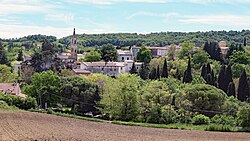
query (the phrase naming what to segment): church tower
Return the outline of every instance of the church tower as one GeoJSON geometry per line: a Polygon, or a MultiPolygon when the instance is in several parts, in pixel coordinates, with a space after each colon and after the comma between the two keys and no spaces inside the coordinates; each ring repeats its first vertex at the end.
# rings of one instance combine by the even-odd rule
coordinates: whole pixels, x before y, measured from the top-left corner
{"type": "Polygon", "coordinates": [[[77,37],[75,33],[75,29],[74,27],[73,35],[71,41],[71,58],[75,60],[76,62],[77,58],[77,37]]]}

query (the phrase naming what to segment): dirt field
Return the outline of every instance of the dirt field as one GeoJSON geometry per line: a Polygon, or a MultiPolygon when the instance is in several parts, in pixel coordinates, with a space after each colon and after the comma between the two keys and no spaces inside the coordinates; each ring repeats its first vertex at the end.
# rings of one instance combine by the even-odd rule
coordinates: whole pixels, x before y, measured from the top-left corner
{"type": "Polygon", "coordinates": [[[197,131],[193,131],[166,129],[159,129],[139,127],[124,126],[120,125],[116,125],[108,123],[102,123],[85,121],[81,120],[73,119],[38,113],[24,112],[16,112],[0,111],[0,141],[9,141],[13,140],[28,141],[32,140],[53,141],[65,140],[74,141],[123,141],[127,140],[131,141],[135,141],[139,140],[144,141],[206,141],[250,141],[250,134],[246,133],[229,133],[213,132],[197,131]]]}

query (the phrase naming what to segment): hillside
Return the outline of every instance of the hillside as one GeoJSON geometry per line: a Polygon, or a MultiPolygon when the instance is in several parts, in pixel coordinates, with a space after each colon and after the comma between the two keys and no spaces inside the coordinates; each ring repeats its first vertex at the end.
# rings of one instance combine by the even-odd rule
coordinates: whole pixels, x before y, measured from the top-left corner
{"type": "Polygon", "coordinates": [[[219,141],[223,140],[232,141],[238,140],[242,141],[246,141],[250,139],[250,134],[246,133],[230,133],[198,131],[167,129],[161,129],[130,126],[116,125],[108,123],[93,122],[74,119],[45,114],[20,111],[13,112],[9,111],[4,111],[0,110],[0,140],[3,141],[21,140],[30,141],[34,140],[41,141],[46,140],[55,141],[59,140],[84,141],[90,141],[107,140],[111,141],[120,140],[118,141],[136,140],[153,141],[151,140],[160,141],[171,141],[175,140],[182,141],[202,141],[200,140],[219,141]]]}
{"type": "MultiPolygon", "coordinates": [[[[187,33],[183,32],[165,32],[157,33],[143,34],[131,33],[97,34],[79,34],[78,37],[78,45],[81,46],[87,47],[96,46],[100,46],[108,43],[112,44],[116,46],[124,46],[141,45],[143,44],[149,46],[164,46],[174,44],[179,44],[185,41],[190,41],[194,43],[198,46],[202,46],[206,41],[219,41],[224,40],[228,41],[228,44],[235,43],[243,43],[244,36],[245,37],[250,38],[250,31],[248,30],[243,30],[241,31],[220,31],[198,32],[191,32],[187,33]]],[[[69,44],[70,42],[71,36],[68,36],[63,38],[59,40],[60,43],[65,44],[69,44]]],[[[250,45],[250,42],[247,44],[250,45]]]]}

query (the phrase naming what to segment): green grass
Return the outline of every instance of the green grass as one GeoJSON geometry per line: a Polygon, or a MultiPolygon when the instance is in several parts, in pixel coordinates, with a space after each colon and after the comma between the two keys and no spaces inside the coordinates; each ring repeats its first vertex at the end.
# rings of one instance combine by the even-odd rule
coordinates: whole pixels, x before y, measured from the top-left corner
{"type": "Polygon", "coordinates": [[[232,127],[228,125],[220,125],[210,124],[212,125],[208,125],[205,129],[205,131],[214,131],[229,132],[233,132],[237,131],[237,128],[236,127],[232,127]]]}
{"type": "Polygon", "coordinates": [[[14,106],[10,106],[4,101],[0,100],[0,110],[20,110],[18,108],[14,106]]]}

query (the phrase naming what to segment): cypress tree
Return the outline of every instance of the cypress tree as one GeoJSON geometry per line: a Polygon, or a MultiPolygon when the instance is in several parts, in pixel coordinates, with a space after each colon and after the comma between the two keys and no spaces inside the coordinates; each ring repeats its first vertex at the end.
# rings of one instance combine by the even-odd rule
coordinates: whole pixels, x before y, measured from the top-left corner
{"type": "Polygon", "coordinates": [[[206,73],[207,74],[211,73],[211,69],[212,71],[210,64],[208,62],[206,69],[207,70],[206,73]]]}
{"type": "Polygon", "coordinates": [[[160,71],[159,65],[158,64],[156,75],[156,79],[160,79],[161,76],[160,71]]]}
{"type": "Polygon", "coordinates": [[[247,38],[245,36],[244,38],[243,44],[246,48],[247,44],[247,38]]]}
{"type": "Polygon", "coordinates": [[[230,82],[229,86],[228,87],[227,95],[230,96],[234,96],[234,98],[236,94],[235,93],[235,86],[234,82],[230,82]]]}
{"type": "Polygon", "coordinates": [[[131,69],[130,72],[132,74],[137,74],[137,71],[134,61],[131,69]]]}
{"type": "Polygon", "coordinates": [[[139,72],[140,77],[145,80],[149,78],[149,68],[147,63],[143,63],[141,66],[141,68],[139,72]]]}
{"type": "Polygon", "coordinates": [[[3,46],[2,45],[1,41],[0,43],[0,64],[4,64],[8,66],[10,66],[10,63],[7,57],[3,46]]]}
{"type": "Polygon", "coordinates": [[[203,64],[201,71],[201,75],[205,80],[206,78],[207,72],[207,68],[206,64],[203,64]]]}
{"type": "Polygon", "coordinates": [[[150,73],[149,78],[149,79],[153,80],[157,78],[156,75],[157,71],[156,73],[156,68],[153,68],[150,73]]]}
{"type": "Polygon", "coordinates": [[[220,69],[218,77],[218,88],[222,90],[226,90],[225,89],[224,87],[225,87],[224,83],[225,79],[225,67],[223,64],[222,67],[220,69]]]}
{"type": "Polygon", "coordinates": [[[241,74],[239,81],[238,91],[238,95],[237,98],[241,101],[246,101],[249,95],[249,82],[248,84],[245,68],[241,74]]]}
{"type": "Polygon", "coordinates": [[[225,72],[225,80],[224,84],[225,82],[225,87],[228,88],[228,87],[231,81],[232,82],[233,81],[233,77],[231,67],[231,65],[228,65],[225,72]]]}
{"type": "Polygon", "coordinates": [[[211,74],[209,73],[207,76],[207,82],[206,80],[207,84],[212,85],[214,85],[214,82],[211,74]]]}
{"type": "Polygon", "coordinates": [[[167,62],[165,58],[164,63],[161,77],[164,78],[168,78],[168,73],[167,62]]]}
{"type": "Polygon", "coordinates": [[[179,80],[181,80],[181,77],[178,67],[175,74],[175,78],[179,80]]]}
{"type": "Polygon", "coordinates": [[[192,70],[191,65],[191,60],[189,56],[188,65],[186,71],[184,72],[183,83],[191,83],[192,81],[192,72],[191,68],[192,70]]]}
{"type": "Polygon", "coordinates": [[[17,61],[23,61],[23,54],[22,50],[19,50],[18,53],[17,61]]]}

